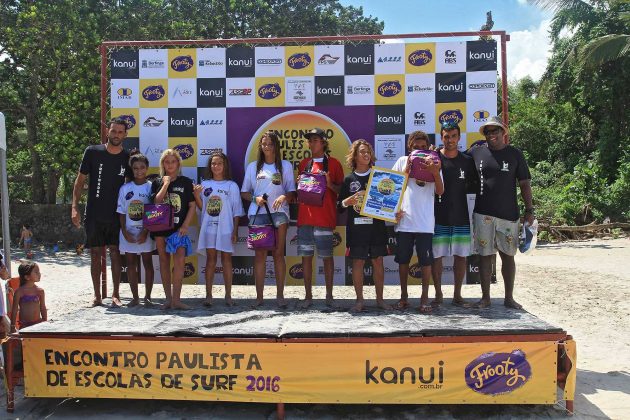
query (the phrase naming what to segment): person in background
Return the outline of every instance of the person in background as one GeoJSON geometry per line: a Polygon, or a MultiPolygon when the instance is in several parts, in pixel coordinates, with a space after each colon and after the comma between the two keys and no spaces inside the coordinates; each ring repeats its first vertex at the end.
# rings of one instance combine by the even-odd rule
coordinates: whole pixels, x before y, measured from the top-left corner
{"type": "Polygon", "coordinates": [[[44,290],[35,284],[40,281],[41,277],[39,266],[33,262],[26,262],[21,264],[18,269],[20,280],[20,287],[15,291],[11,313],[11,332],[15,332],[19,327],[19,329],[34,325],[47,320],[47,309],[45,303],[45,295],[44,290]],[[16,322],[18,313],[19,311],[19,324],[16,322]]]}

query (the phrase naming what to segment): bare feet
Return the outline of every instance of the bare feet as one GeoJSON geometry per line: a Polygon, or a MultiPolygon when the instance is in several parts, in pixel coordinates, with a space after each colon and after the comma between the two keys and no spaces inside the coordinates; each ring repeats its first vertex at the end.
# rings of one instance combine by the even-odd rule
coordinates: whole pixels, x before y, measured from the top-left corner
{"type": "Polygon", "coordinates": [[[120,297],[114,296],[112,296],[111,308],[112,307],[122,307],[122,303],[119,298],[120,297]]]}
{"type": "Polygon", "coordinates": [[[167,310],[171,309],[172,305],[172,302],[170,300],[166,300],[162,308],[163,310],[167,310]]]}
{"type": "Polygon", "coordinates": [[[399,310],[404,310],[408,308],[409,304],[406,298],[402,298],[395,304],[394,309],[399,310]]]}
{"type": "Polygon", "coordinates": [[[172,303],[171,307],[174,309],[188,310],[192,309],[190,306],[185,304],[180,301],[178,301],[173,303],[172,303]]]}
{"type": "Polygon", "coordinates": [[[393,309],[393,307],[385,302],[384,300],[377,300],[377,306],[379,309],[389,311],[393,309]]]}
{"type": "Polygon", "coordinates": [[[507,299],[507,297],[504,301],[504,305],[509,308],[520,310],[524,309],[523,308],[522,305],[518,304],[513,298],[507,299]]]}
{"type": "Polygon", "coordinates": [[[436,297],[432,302],[431,300],[430,306],[434,308],[440,307],[443,303],[443,297],[441,296],[437,297],[436,295],[436,297]]]}
{"type": "Polygon", "coordinates": [[[251,307],[252,309],[257,308],[263,305],[263,301],[264,302],[262,298],[258,298],[260,299],[256,299],[254,303],[253,303],[251,307]]]}
{"type": "Polygon", "coordinates": [[[421,304],[420,308],[420,312],[423,314],[429,314],[431,313],[433,309],[431,305],[429,304],[421,304]]]}
{"type": "Polygon", "coordinates": [[[203,306],[206,307],[211,307],[213,305],[212,298],[213,297],[208,297],[210,298],[206,298],[202,303],[203,306]]]}
{"type": "Polygon", "coordinates": [[[484,299],[481,299],[473,305],[474,308],[479,309],[485,309],[490,307],[491,305],[491,303],[489,299],[488,300],[484,299]]]}
{"type": "Polygon", "coordinates": [[[472,305],[464,299],[460,297],[461,298],[453,298],[452,302],[450,303],[454,306],[456,306],[464,308],[468,308],[472,305]]]}
{"type": "Polygon", "coordinates": [[[356,304],[350,309],[351,314],[352,313],[356,313],[361,312],[364,310],[364,304],[363,300],[357,300],[356,304]]]}
{"type": "Polygon", "coordinates": [[[284,309],[287,307],[287,303],[284,297],[277,297],[276,300],[278,308],[283,309],[284,309]]]}
{"type": "Polygon", "coordinates": [[[306,298],[301,302],[300,303],[300,308],[303,309],[307,309],[311,307],[312,305],[312,298],[306,298]]]}
{"type": "Polygon", "coordinates": [[[126,305],[129,307],[134,307],[139,305],[140,303],[140,302],[139,298],[136,298],[132,300],[126,305]]]}
{"type": "Polygon", "coordinates": [[[332,295],[328,296],[326,296],[325,302],[326,306],[328,306],[330,308],[334,307],[334,300],[332,295]]]}
{"type": "Polygon", "coordinates": [[[95,298],[92,303],[91,306],[91,307],[95,307],[103,305],[102,304],[102,300],[97,298],[95,298]]]}
{"type": "Polygon", "coordinates": [[[232,300],[231,296],[226,296],[225,299],[225,305],[229,307],[235,306],[237,304],[232,300]]]}

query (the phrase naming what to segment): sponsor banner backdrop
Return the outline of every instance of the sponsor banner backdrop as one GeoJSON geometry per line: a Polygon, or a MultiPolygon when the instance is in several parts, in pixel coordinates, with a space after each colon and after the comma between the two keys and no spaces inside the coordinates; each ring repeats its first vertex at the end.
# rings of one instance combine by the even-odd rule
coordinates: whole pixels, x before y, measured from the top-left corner
{"type": "MultiPolygon", "coordinates": [[[[183,48],[141,49],[137,50],[126,48],[111,52],[109,61],[110,117],[123,117],[129,125],[125,148],[136,146],[150,159],[150,173],[157,173],[161,153],[168,147],[176,147],[183,155],[183,174],[198,182],[204,179],[209,156],[217,150],[226,153],[230,161],[233,180],[241,186],[246,166],[256,158],[258,140],[265,130],[275,130],[280,138],[282,158],[291,162],[297,177],[297,166],[302,159],[311,157],[304,133],[314,127],[325,129],[329,137],[332,156],[341,161],[346,175],[345,156],[352,141],[363,138],[374,146],[379,167],[391,168],[398,158],[404,155],[407,135],[417,130],[425,131],[433,142],[441,145],[440,124],[447,121],[458,122],[461,128],[460,151],[481,138],[477,128],[497,112],[497,46],[495,42],[478,41],[436,42],[338,45],[183,48]]],[[[245,248],[245,227],[233,254],[235,283],[248,284],[253,253],[245,248]]],[[[297,256],[297,246],[294,240],[296,209],[292,205],[286,256],[297,256]]],[[[343,243],[335,248],[335,256],[340,258],[339,281],[342,285],[346,274],[344,256],[346,247],[343,243]]],[[[201,270],[191,261],[194,272],[188,272],[187,282],[203,282],[201,270]]],[[[393,263],[386,275],[386,282],[397,284],[398,275],[393,263]]],[[[344,237],[345,229],[340,218],[337,231],[344,237]]],[[[302,282],[287,273],[287,282],[302,282]]],[[[419,278],[410,276],[411,285],[419,282],[419,278]]],[[[322,262],[316,260],[315,276],[322,262]]]]}
{"type": "Polygon", "coordinates": [[[311,403],[468,404],[552,404],[556,402],[557,343],[553,342],[433,343],[246,343],[230,342],[214,343],[188,342],[185,347],[174,341],[110,340],[73,340],[25,338],[23,342],[24,359],[31,361],[25,365],[25,397],[52,397],[157,399],[259,402],[311,403]],[[306,354],[309,362],[304,364],[306,354]]]}

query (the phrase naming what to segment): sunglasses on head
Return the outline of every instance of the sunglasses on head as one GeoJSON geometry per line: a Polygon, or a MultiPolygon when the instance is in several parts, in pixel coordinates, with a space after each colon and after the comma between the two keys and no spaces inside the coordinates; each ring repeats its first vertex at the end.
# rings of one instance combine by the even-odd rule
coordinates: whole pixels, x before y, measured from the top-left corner
{"type": "Polygon", "coordinates": [[[457,123],[449,121],[450,122],[445,122],[441,124],[441,128],[444,130],[450,130],[459,128],[457,123]]]}

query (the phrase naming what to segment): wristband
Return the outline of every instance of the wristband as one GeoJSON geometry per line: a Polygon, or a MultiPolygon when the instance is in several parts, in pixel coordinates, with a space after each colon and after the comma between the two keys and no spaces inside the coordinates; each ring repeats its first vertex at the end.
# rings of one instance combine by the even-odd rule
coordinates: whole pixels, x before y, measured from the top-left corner
{"type": "Polygon", "coordinates": [[[525,209],[524,214],[534,214],[534,208],[532,207],[533,208],[529,208],[525,209]]]}

